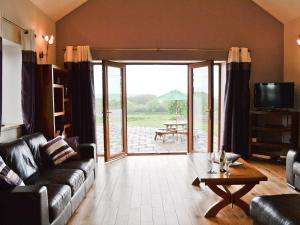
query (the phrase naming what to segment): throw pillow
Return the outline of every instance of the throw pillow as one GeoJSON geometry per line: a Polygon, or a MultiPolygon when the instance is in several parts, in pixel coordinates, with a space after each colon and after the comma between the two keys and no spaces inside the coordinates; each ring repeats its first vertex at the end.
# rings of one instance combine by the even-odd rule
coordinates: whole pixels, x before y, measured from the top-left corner
{"type": "Polygon", "coordinates": [[[60,164],[70,158],[77,155],[77,154],[67,143],[61,136],[57,136],[57,137],[52,140],[51,140],[41,147],[41,151],[45,153],[50,159],[54,165],[56,165],[60,164]]]}
{"type": "Polygon", "coordinates": [[[75,137],[69,137],[64,139],[70,147],[76,151],[77,153],[78,151],[79,141],[79,137],[77,136],[73,136],[75,137]]]}
{"type": "Polygon", "coordinates": [[[21,178],[5,164],[5,162],[0,157],[0,189],[2,190],[15,187],[18,186],[24,186],[24,184],[21,178]]]}

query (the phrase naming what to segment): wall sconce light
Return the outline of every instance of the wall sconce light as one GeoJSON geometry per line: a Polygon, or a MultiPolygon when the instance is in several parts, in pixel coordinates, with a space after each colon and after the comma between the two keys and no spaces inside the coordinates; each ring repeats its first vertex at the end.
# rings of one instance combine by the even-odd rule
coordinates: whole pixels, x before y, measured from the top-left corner
{"type": "Polygon", "coordinates": [[[52,34],[50,37],[47,35],[44,36],[44,34],[42,37],[46,42],[47,43],[46,48],[46,52],[45,54],[42,50],[39,54],[39,58],[41,59],[45,57],[43,56],[46,56],[46,62],[48,62],[48,53],[49,45],[52,45],[54,42],[54,37],[52,34]]]}
{"type": "Polygon", "coordinates": [[[297,40],[297,44],[300,46],[300,34],[297,40]]]}

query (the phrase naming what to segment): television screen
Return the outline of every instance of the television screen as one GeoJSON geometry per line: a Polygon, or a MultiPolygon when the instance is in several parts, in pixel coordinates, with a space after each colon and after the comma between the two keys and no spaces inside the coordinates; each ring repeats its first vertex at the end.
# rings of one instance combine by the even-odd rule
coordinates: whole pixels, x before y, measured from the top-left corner
{"type": "Polygon", "coordinates": [[[294,106],[294,83],[288,82],[284,83],[259,83],[255,84],[254,91],[254,106],[257,108],[293,108],[294,106]]]}

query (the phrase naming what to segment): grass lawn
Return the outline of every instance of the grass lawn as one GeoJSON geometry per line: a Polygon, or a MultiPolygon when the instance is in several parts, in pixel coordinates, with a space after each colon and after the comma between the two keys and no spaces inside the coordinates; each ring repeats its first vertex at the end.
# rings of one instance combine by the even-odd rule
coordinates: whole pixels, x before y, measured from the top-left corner
{"type": "MultiPolygon", "coordinates": [[[[130,113],[132,114],[127,114],[127,125],[130,126],[150,127],[157,128],[165,128],[164,123],[168,121],[172,121],[176,120],[176,118],[175,114],[161,113],[138,113],[134,114],[130,113]]],[[[207,130],[207,126],[208,126],[207,122],[204,122],[199,124],[195,124],[195,129],[198,129],[206,132],[207,130]]],[[[103,124],[102,117],[97,117],[97,125],[101,125],[103,124]]],[[[217,134],[217,126],[215,125],[214,133],[217,134]]],[[[187,120],[187,118],[181,120],[187,120]]]]}
{"type": "Polygon", "coordinates": [[[140,126],[147,127],[164,128],[163,122],[164,123],[168,121],[172,121],[176,119],[175,113],[174,115],[169,114],[157,113],[139,113],[137,114],[128,114],[127,116],[127,120],[128,126],[140,126]]]}

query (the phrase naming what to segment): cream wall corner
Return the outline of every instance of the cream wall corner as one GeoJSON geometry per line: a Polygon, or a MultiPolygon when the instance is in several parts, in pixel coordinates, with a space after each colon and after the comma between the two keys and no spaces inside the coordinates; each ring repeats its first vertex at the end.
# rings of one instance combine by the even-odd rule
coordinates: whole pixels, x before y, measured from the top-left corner
{"type": "MultiPolygon", "coordinates": [[[[38,54],[41,50],[45,52],[46,48],[46,42],[42,39],[42,35],[48,34],[52,34],[56,38],[55,31],[56,31],[55,26],[55,22],[46,15],[38,8],[32,3],[28,0],[0,0],[0,11],[2,16],[12,21],[22,27],[26,29],[33,29],[37,35],[36,40],[36,49],[38,54]]],[[[48,63],[56,64],[56,39],[54,45],[50,46],[49,51],[48,63]]],[[[1,36],[5,37],[6,36],[10,36],[7,26],[9,26],[3,22],[1,29],[1,36]]],[[[46,59],[40,60],[38,57],[38,63],[46,63],[46,59]]],[[[10,29],[15,29],[14,27],[10,29]]]]}
{"type": "Polygon", "coordinates": [[[300,34],[300,17],[290,22],[289,22],[284,25],[284,81],[289,82],[295,82],[296,89],[295,94],[295,107],[300,108],[300,46],[297,45],[296,41],[300,34]]]}

